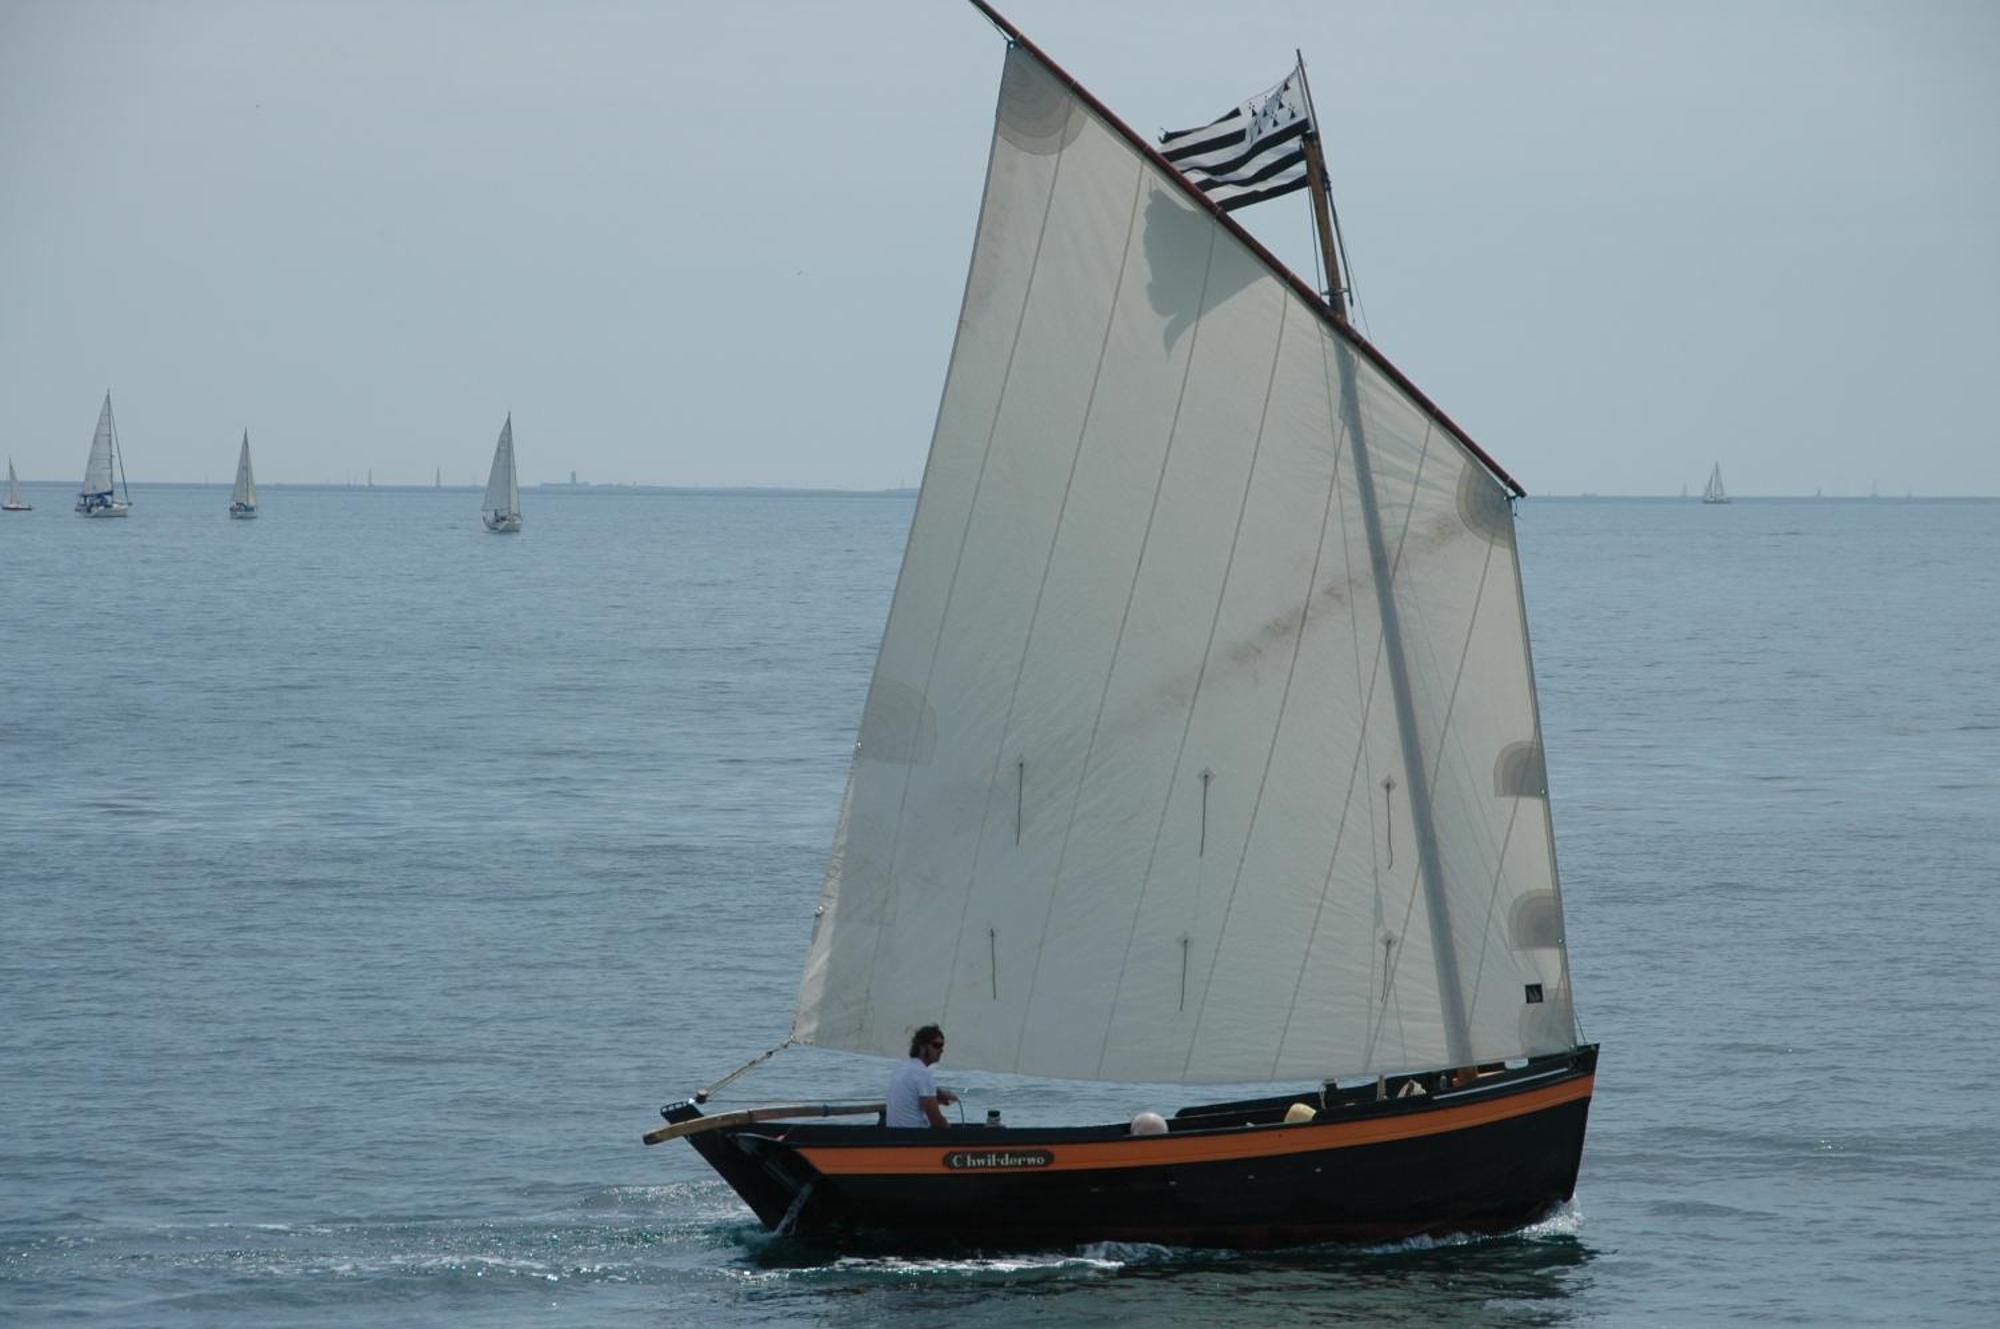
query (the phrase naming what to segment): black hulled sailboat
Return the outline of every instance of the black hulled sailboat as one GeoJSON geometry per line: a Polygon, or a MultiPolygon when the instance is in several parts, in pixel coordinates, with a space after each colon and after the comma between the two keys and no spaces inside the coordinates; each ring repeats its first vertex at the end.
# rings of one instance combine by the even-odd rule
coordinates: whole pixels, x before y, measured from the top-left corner
{"type": "Polygon", "coordinates": [[[900,1058],[916,1024],[943,1022],[955,1067],[1120,1083],[1271,1084],[1269,1094],[1101,1126],[904,1129],[806,1119],[874,1111],[876,1104],[793,1105],[708,1115],[705,1094],[668,1106],[648,1142],[685,1137],[770,1227],[1000,1246],[1113,1239],[1240,1247],[1513,1228],[1548,1213],[1574,1191],[1597,1057],[1575,1022],[1512,505],[1521,487],[1348,324],[1331,226],[1321,225],[1330,299],[1288,271],[1228,215],[1235,206],[1302,186],[1328,215],[1303,68],[1266,95],[1156,151],[981,0],[973,1],[1009,38],[987,182],[962,313],[916,515],[869,695],[788,1042],[900,1058]]]}

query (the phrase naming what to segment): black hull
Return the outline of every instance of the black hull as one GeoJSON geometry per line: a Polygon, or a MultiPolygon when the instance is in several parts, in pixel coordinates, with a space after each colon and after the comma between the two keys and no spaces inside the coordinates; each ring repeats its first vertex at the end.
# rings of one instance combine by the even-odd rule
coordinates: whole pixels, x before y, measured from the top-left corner
{"type": "MultiPolygon", "coordinates": [[[[1124,1126],[1038,1129],[961,1126],[929,1131],[781,1123],[719,1129],[687,1138],[769,1228],[803,1236],[882,1234],[902,1245],[1019,1248],[1113,1240],[1243,1249],[1331,1242],[1378,1242],[1415,1236],[1506,1231],[1536,1221],[1573,1195],[1597,1056],[1590,1046],[1461,1088],[1413,1098],[1331,1097],[1311,1124],[1283,1124],[1284,1108],[1318,1093],[1185,1110],[1165,1136],[1134,1137],[1124,1126]]],[[[699,1116],[693,1105],[676,1105],[669,1119],[699,1116]]]]}

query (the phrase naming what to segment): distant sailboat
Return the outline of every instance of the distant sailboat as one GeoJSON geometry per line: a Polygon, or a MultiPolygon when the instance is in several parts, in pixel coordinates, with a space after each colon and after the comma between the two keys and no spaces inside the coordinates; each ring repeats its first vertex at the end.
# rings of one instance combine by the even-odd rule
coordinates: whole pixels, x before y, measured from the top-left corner
{"type": "Polygon", "coordinates": [[[0,503],[0,511],[31,511],[33,506],[23,500],[11,456],[8,465],[8,482],[5,500],[0,503]]]}
{"type": "Polygon", "coordinates": [[[233,519],[254,519],[257,515],[257,495],[249,449],[246,427],[243,436],[229,514],[233,519]]]}
{"type": "Polygon", "coordinates": [[[481,519],[487,530],[499,533],[519,532],[522,520],[511,427],[511,413],[509,413],[498,440],[486,489],[481,519]]]}
{"type": "Polygon", "coordinates": [[[1702,501],[1706,504],[1727,504],[1730,500],[1724,488],[1718,461],[1713,469],[1702,496],[1702,501]]]}
{"type": "Polygon", "coordinates": [[[83,482],[75,507],[79,514],[92,518],[127,517],[130,508],[129,486],[125,484],[121,450],[118,444],[110,394],[107,390],[96,428],[83,482]],[[115,496],[120,488],[125,492],[122,499],[115,496]]]}
{"type": "Polygon", "coordinates": [[[434,478],[434,488],[441,489],[442,485],[441,478],[441,466],[435,469],[434,478]]]}

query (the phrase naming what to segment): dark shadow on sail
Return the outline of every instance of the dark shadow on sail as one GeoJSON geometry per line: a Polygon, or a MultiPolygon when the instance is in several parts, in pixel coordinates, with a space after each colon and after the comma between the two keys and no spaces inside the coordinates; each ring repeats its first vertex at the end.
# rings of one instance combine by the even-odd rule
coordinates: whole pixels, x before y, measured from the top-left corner
{"type": "Polygon", "coordinates": [[[1211,249],[1216,243],[1235,243],[1221,238],[1214,220],[1171,188],[1156,181],[1151,185],[1143,216],[1143,244],[1149,275],[1147,294],[1154,311],[1167,320],[1162,343],[1168,350],[1199,316],[1206,301],[1211,306],[1221,303],[1248,284],[1252,270],[1242,265],[1224,265],[1234,274],[1227,289],[1209,289],[1211,249]]]}

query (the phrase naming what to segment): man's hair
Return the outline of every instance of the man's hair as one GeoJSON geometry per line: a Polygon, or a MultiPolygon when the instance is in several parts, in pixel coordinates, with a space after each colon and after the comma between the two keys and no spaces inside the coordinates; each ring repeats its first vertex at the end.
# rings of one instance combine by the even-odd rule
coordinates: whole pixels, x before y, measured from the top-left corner
{"type": "Polygon", "coordinates": [[[912,1036],[909,1052],[910,1057],[918,1056],[922,1047],[930,1042],[943,1040],[942,1028],[935,1024],[927,1024],[918,1028],[912,1036]]]}

